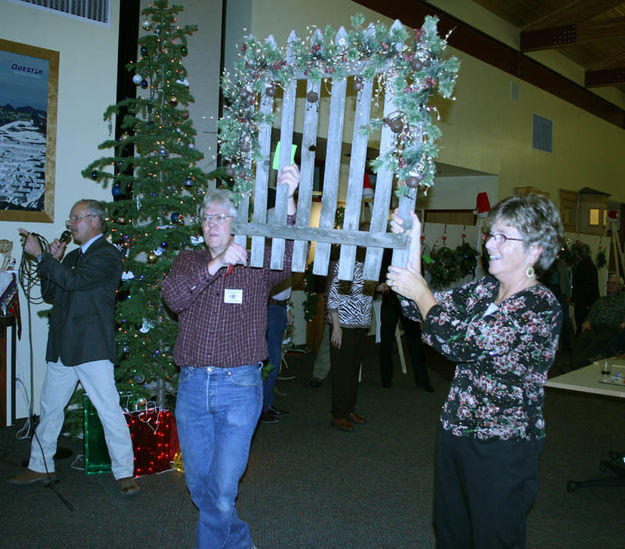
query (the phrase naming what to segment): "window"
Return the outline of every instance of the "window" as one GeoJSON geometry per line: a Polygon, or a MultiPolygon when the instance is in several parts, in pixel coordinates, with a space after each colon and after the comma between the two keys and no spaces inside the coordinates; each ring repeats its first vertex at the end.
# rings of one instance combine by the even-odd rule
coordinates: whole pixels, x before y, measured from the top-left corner
{"type": "Polygon", "coordinates": [[[58,12],[67,16],[81,19],[85,19],[91,22],[104,24],[108,26],[110,23],[110,0],[11,0],[16,3],[25,4],[44,10],[58,12]]]}
{"type": "Polygon", "coordinates": [[[551,153],[553,149],[553,122],[550,120],[533,114],[533,148],[536,149],[551,153]]]}

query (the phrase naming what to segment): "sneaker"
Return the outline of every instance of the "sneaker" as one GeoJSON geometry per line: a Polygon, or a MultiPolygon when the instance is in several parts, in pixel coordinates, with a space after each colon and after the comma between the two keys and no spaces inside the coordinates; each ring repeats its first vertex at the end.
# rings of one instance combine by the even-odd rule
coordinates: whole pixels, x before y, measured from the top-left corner
{"type": "Polygon", "coordinates": [[[279,409],[272,405],[273,406],[270,406],[268,410],[270,411],[276,416],[280,417],[289,415],[289,411],[279,409]]]}
{"type": "Polygon", "coordinates": [[[46,486],[53,484],[56,480],[55,473],[42,473],[27,469],[26,470],[9,478],[7,481],[8,484],[23,486],[37,483],[41,483],[46,486]]]}
{"type": "Polygon", "coordinates": [[[309,385],[314,388],[316,388],[320,387],[323,382],[323,380],[315,377],[311,377],[309,381],[309,385]]]}
{"type": "Polygon", "coordinates": [[[268,410],[262,413],[260,417],[260,421],[264,423],[277,423],[279,422],[279,418],[270,410],[272,409],[268,409],[268,410]]]}

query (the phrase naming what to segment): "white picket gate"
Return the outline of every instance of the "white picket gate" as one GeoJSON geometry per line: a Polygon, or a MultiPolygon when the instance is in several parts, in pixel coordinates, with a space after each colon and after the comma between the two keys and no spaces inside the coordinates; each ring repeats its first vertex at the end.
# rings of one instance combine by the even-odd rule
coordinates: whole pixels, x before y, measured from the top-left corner
{"type": "MultiPolygon", "coordinates": [[[[407,262],[408,240],[405,235],[386,233],[395,170],[387,162],[378,169],[369,231],[359,231],[368,136],[361,129],[370,124],[371,106],[375,80],[396,61],[392,56],[383,64],[377,56],[375,72],[369,65],[373,60],[365,55],[355,62],[347,63],[344,71],[305,74],[301,69],[301,41],[291,31],[283,62],[276,62],[278,49],[272,36],[262,44],[252,41],[248,46],[267,53],[248,62],[240,72],[238,81],[230,84],[231,101],[237,105],[238,111],[225,114],[243,125],[255,116],[260,122],[251,126],[257,133],[241,130],[239,142],[223,158],[243,172],[254,175],[248,192],[241,192],[238,218],[233,226],[236,242],[244,246],[251,236],[250,265],[262,267],[266,240],[271,238],[271,267],[279,270],[283,265],[285,239],[295,240],[292,266],[293,272],[302,272],[306,269],[308,242],[317,242],[312,273],[320,275],[327,274],[332,243],[340,246],[339,279],[352,280],[357,245],[366,247],[365,279],[378,280],[383,248],[394,248],[393,264],[403,265],[407,262]],[[297,199],[297,220],[295,226],[287,226],[287,187],[281,185],[277,190],[274,223],[267,224],[267,199],[270,170],[272,121],[276,79],[283,89],[281,111],[279,168],[289,165],[293,140],[298,81],[305,80],[305,106],[301,149],[300,182],[297,199]],[[310,222],[322,79],[331,91],[320,223],[318,228],[310,228],[310,222]],[[347,88],[350,81],[357,92],[343,228],[333,229],[337,207],[347,88]],[[251,84],[245,82],[245,72],[265,70],[266,75],[252,80],[251,84]],[[295,66],[286,79],[284,67],[295,66]],[[273,58],[273,65],[265,59],[273,58]],[[250,199],[253,195],[253,212],[250,199]]],[[[398,131],[388,121],[397,117],[396,95],[389,85],[383,92],[385,122],[381,128],[380,151],[388,153],[396,146],[398,131]]],[[[399,198],[399,212],[406,221],[415,203],[418,189],[405,187],[399,198]]],[[[353,39],[342,26],[333,39],[337,48],[353,43],[353,39]]],[[[317,29],[306,46],[318,52],[325,36],[317,29]]],[[[422,138],[422,127],[411,127],[411,147],[418,147],[422,138]]],[[[391,44],[392,51],[408,59],[403,42],[395,41],[391,44]]],[[[406,32],[400,22],[396,21],[388,32],[406,32]]],[[[377,29],[371,24],[364,33],[373,36],[377,29]]],[[[438,71],[448,70],[441,60],[438,71]]]]}

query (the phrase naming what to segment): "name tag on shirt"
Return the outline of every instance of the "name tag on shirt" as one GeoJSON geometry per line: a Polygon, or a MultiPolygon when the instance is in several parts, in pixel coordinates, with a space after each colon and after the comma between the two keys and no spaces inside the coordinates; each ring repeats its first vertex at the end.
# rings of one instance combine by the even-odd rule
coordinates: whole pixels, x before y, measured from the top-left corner
{"type": "Polygon", "coordinates": [[[224,289],[224,303],[233,304],[242,304],[242,299],[243,293],[242,289],[224,289]]]}

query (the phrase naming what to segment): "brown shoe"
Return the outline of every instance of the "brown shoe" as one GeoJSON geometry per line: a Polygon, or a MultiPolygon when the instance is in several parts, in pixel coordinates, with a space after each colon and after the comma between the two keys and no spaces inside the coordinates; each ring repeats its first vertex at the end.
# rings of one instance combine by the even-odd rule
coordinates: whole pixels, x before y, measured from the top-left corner
{"type": "Polygon", "coordinates": [[[118,484],[120,488],[121,494],[123,496],[131,496],[137,494],[139,491],[139,487],[133,477],[126,477],[124,478],[118,479],[118,484]]]}
{"type": "Polygon", "coordinates": [[[343,431],[350,432],[354,432],[354,427],[352,423],[346,419],[342,418],[335,418],[333,417],[331,421],[331,425],[336,428],[343,431]]]}
{"type": "Polygon", "coordinates": [[[355,424],[363,424],[367,423],[367,420],[353,412],[352,412],[348,414],[349,421],[350,421],[355,424]]]}
{"type": "Polygon", "coordinates": [[[47,486],[55,482],[56,478],[54,473],[42,473],[27,469],[24,471],[15,475],[7,480],[8,484],[25,486],[41,482],[43,484],[47,486]]]}

